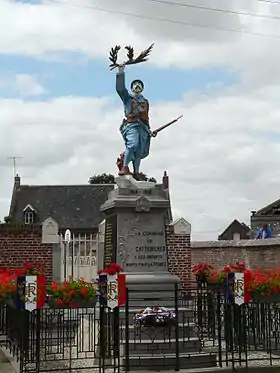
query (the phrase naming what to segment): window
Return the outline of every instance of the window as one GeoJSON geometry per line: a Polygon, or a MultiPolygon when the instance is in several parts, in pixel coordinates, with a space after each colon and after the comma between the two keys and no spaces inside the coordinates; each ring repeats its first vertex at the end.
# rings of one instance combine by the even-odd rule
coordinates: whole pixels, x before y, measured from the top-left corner
{"type": "Polygon", "coordinates": [[[24,208],[23,212],[25,225],[26,224],[33,224],[34,222],[35,215],[33,214],[36,214],[36,210],[29,204],[24,208]]]}
{"type": "Polygon", "coordinates": [[[26,211],[25,214],[25,224],[32,224],[34,221],[34,215],[33,211],[26,211]]]}
{"type": "Polygon", "coordinates": [[[233,233],[233,240],[235,241],[239,241],[240,239],[240,233],[233,233]]]}

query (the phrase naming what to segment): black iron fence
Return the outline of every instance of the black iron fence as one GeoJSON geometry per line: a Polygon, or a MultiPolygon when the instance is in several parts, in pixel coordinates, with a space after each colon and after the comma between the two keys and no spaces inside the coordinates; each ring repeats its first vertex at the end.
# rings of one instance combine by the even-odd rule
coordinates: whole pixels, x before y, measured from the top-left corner
{"type": "Polygon", "coordinates": [[[239,306],[227,303],[221,292],[210,289],[199,289],[190,292],[187,297],[181,298],[177,287],[172,291],[151,293],[140,291],[127,291],[127,302],[125,307],[112,310],[98,305],[94,308],[64,309],[54,309],[46,308],[31,312],[16,309],[6,304],[0,304],[0,336],[3,336],[2,347],[6,353],[15,356],[20,373],[28,373],[61,372],[74,373],[104,372],[108,369],[115,372],[123,371],[151,370],[155,371],[189,369],[198,368],[202,370],[208,367],[231,367],[280,366],[280,303],[250,303],[239,306]],[[167,307],[176,316],[169,323],[135,323],[135,316],[140,310],[155,306],[167,307]]]}

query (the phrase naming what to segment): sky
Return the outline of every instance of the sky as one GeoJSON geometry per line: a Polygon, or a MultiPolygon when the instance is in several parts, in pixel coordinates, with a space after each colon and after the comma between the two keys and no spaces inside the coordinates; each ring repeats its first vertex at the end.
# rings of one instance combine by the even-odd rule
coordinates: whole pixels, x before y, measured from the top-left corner
{"type": "Polygon", "coordinates": [[[183,217],[192,224],[192,239],[197,240],[215,240],[234,218],[249,224],[252,210],[257,210],[280,197],[280,5],[270,0],[157,0],[42,0],[0,0],[0,172],[0,220],[8,214],[13,184],[13,169],[11,156],[18,156],[17,169],[23,184],[86,184],[91,175],[105,172],[117,174],[116,158],[124,148],[119,129],[123,116],[122,104],[115,91],[115,71],[110,71],[108,56],[111,46],[120,45],[119,62],[126,61],[124,46],[133,45],[136,54],[155,42],[149,61],[141,65],[126,66],[126,80],[128,88],[132,79],[139,78],[146,84],[144,93],[150,104],[150,124],[152,130],[183,114],[181,121],[163,131],[152,141],[150,156],[141,163],[142,171],[160,181],[165,170],[169,176],[174,218],[183,217]]]}

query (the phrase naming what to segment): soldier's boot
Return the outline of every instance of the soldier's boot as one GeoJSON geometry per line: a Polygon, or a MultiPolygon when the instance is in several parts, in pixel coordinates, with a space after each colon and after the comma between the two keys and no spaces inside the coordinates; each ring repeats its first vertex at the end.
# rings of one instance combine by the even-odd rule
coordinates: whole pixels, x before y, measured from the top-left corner
{"type": "Polygon", "coordinates": [[[141,179],[141,175],[139,173],[135,172],[133,174],[133,178],[138,181],[142,180],[141,179]]]}
{"type": "Polygon", "coordinates": [[[133,175],[134,179],[138,181],[145,181],[142,175],[140,175],[142,174],[138,172],[134,172],[133,175]]]}
{"type": "Polygon", "coordinates": [[[133,162],[133,175],[134,179],[138,181],[142,181],[143,180],[142,176],[139,172],[140,163],[141,161],[141,157],[139,156],[140,157],[136,157],[136,158],[133,162]]]}
{"type": "Polygon", "coordinates": [[[128,166],[124,166],[119,172],[119,176],[130,175],[131,175],[131,173],[128,166]]]}

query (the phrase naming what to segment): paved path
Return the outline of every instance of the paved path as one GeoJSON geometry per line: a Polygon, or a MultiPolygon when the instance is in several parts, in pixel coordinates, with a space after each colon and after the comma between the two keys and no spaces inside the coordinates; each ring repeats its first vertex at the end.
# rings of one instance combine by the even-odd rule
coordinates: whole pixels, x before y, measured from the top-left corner
{"type": "Polygon", "coordinates": [[[5,355],[1,349],[0,350],[0,373],[15,373],[15,371],[11,364],[10,364],[8,359],[5,355]]]}

